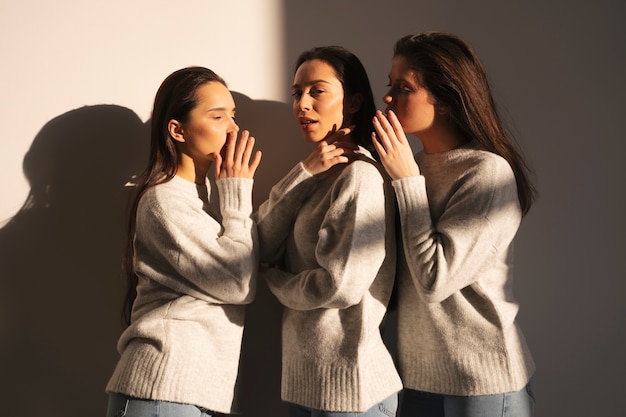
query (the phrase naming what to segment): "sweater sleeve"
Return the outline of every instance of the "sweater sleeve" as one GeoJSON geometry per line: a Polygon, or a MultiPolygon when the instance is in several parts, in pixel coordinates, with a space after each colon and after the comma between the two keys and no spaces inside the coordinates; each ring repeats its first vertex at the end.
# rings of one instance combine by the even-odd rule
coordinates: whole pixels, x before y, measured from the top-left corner
{"type": "Polygon", "coordinates": [[[422,292],[427,301],[437,303],[443,301],[454,293],[474,283],[490,270],[501,254],[509,247],[521,220],[521,213],[514,174],[507,162],[500,158],[500,162],[483,164],[469,168],[465,174],[450,187],[451,194],[438,218],[434,222],[426,189],[425,178],[421,176],[405,178],[393,181],[399,208],[404,250],[411,276],[418,291],[422,292]]]}
{"type": "Polygon", "coordinates": [[[378,170],[369,162],[353,162],[338,178],[333,185],[330,205],[322,221],[315,250],[315,259],[319,267],[305,270],[295,274],[275,269],[268,271],[267,280],[269,287],[283,305],[295,310],[310,310],[320,308],[345,308],[358,304],[369,289],[376,277],[386,256],[385,241],[386,217],[385,213],[384,182],[378,170]]]}
{"type": "Polygon", "coordinates": [[[252,209],[251,197],[253,179],[229,178],[216,181],[220,199],[221,223],[202,210],[201,202],[196,206],[181,195],[169,196],[162,198],[154,194],[144,196],[139,206],[135,244],[136,250],[136,267],[138,274],[146,276],[177,292],[220,304],[246,304],[251,302],[255,295],[258,258],[256,228],[250,216],[252,209]]]}
{"type": "Polygon", "coordinates": [[[301,162],[292,168],[290,172],[273,187],[268,200],[261,204],[254,216],[256,220],[259,233],[260,247],[260,258],[262,262],[273,263],[279,260],[282,256],[286,239],[291,229],[299,207],[319,181],[306,170],[301,162]]]}

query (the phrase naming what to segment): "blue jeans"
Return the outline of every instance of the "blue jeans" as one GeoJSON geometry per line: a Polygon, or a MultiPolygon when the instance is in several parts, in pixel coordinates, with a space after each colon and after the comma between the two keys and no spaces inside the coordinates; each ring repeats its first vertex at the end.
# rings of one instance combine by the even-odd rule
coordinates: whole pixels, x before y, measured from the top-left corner
{"type": "Polygon", "coordinates": [[[472,396],[452,396],[405,389],[402,396],[402,403],[400,409],[400,417],[533,417],[535,405],[534,378],[532,378],[525,388],[520,391],[500,394],[472,396]]]}
{"type": "Polygon", "coordinates": [[[189,404],[176,403],[172,402],[139,399],[120,394],[113,393],[109,395],[108,407],[106,416],[109,417],[201,417],[215,417],[220,415],[209,410],[189,404]]]}
{"type": "Polygon", "coordinates": [[[398,406],[398,394],[393,394],[393,395],[372,407],[364,412],[337,412],[318,410],[291,403],[289,403],[289,413],[290,417],[395,417],[398,406]]]}

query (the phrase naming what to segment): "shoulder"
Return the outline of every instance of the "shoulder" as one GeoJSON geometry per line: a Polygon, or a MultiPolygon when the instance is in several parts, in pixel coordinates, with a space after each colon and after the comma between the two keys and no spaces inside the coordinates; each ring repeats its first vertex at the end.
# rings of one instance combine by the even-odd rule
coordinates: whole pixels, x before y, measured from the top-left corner
{"type": "Polygon", "coordinates": [[[138,214],[148,215],[149,214],[155,217],[159,217],[166,216],[170,213],[176,213],[180,214],[190,211],[191,208],[197,206],[201,208],[202,202],[198,197],[193,195],[192,191],[187,184],[181,182],[182,180],[176,177],[164,183],[153,186],[146,190],[140,199],[138,206],[138,214]]]}
{"type": "Polygon", "coordinates": [[[505,183],[515,182],[514,172],[506,159],[492,152],[477,149],[469,152],[466,165],[468,174],[481,181],[478,182],[488,185],[501,185],[505,183]]]}
{"type": "Polygon", "coordinates": [[[350,163],[347,164],[342,172],[342,175],[364,181],[383,181],[386,176],[383,166],[379,162],[375,160],[369,152],[362,147],[360,152],[356,153],[350,163]]]}
{"type": "Polygon", "coordinates": [[[420,165],[430,196],[442,192],[446,195],[454,194],[459,198],[464,198],[472,201],[476,200],[491,201],[495,198],[503,198],[510,199],[517,198],[517,187],[513,170],[504,158],[494,153],[479,148],[473,144],[469,144],[461,148],[442,154],[419,155],[420,165]]]}
{"type": "Polygon", "coordinates": [[[384,181],[383,175],[376,165],[376,161],[359,158],[341,166],[334,166],[335,174],[332,180],[332,188],[337,192],[345,192],[360,193],[367,189],[371,190],[382,185],[384,181]]]}
{"type": "Polygon", "coordinates": [[[441,180],[445,183],[451,182],[457,184],[480,185],[488,187],[494,184],[500,184],[504,181],[509,182],[514,179],[513,170],[507,161],[502,157],[492,152],[484,150],[473,144],[469,144],[461,148],[446,153],[426,155],[422,153],[419,157],[420,167],[423,168],[423,173],[429,182],[441,180]]]}
{"type": "Polygon", "coordinates": [[[174,185],[175,178],[167,182],[155,185],[147,189],[141,197],[140,204],[149,205],[163,205],[172,202],[181,196],[181,191],[174,185]]]}
{"type": "Polygon", "coordinates": [[[472,201],[476,201],[483,200],[492,206],[501,208],[505,205],[511,204],[516,207],[518,202],[517,185],[514,173],[509,163],[502,157],[494,153],[483,150],[474,150],[468,153],[464,171],[459,178],[459,192],[469,195],[472,201]]]}

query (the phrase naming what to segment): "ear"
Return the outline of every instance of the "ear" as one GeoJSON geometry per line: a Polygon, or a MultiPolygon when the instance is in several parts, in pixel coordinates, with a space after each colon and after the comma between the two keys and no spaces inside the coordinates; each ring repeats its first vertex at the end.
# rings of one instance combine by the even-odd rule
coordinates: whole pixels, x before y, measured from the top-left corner
{"type": "Polygon", "coordinates": [[[448,113],[448,109],[446,107],[438,105],[436,105],[436,113],[439,115],[444,115],[448,113]]]}
{"type": "Polygon", "coordinates": [[[345,108],[346,113],[350,114],[354,114],[360,110],[362,106],[363,102],[363,97],[361,93],[355,93],[350,96],[346,101],[345,108]]]}
{"type": "Polygon", "coordinates": [[[174,119],[171,119],[168,123],[168,131],[170,135],[175,141],[183,143],[185,141],[183,129],[181,123],[174,119]]]}

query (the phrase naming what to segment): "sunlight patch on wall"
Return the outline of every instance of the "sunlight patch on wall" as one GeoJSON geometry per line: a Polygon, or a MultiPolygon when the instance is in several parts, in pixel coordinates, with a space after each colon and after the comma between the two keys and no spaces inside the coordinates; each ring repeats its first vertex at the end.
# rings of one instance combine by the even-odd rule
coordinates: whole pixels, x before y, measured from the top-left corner
{"type": "MultiPolygon", "coordinates": [[[[282,0],[232,0],[224,3],[201,0],[184,0],[173,2],[164,0],[108,1],[61,0],[50,3],[33,0],[19,2],[3,3],[0,7],[0,52],[5,59],[0,80],[0,110],[4,119],[4,148],[0,155],[0,175],[7,180],[0,182],[0,194],[4,196],[0,212],[0,222],[14,214],[24,202],[29,187],[22,173],[23,158],[40,129],[50,120],[76,108],[101,104],[113,104],[131,109],[144,121],[148,120],[155,93],[162,80],[174,70],[191,65],[207,66],[225,78],[231,89],[254,99],[279,100],[284,97],[284,54],[282,0]]],[[[88,146],[84,149],[88,158],[88,146]]]]}

